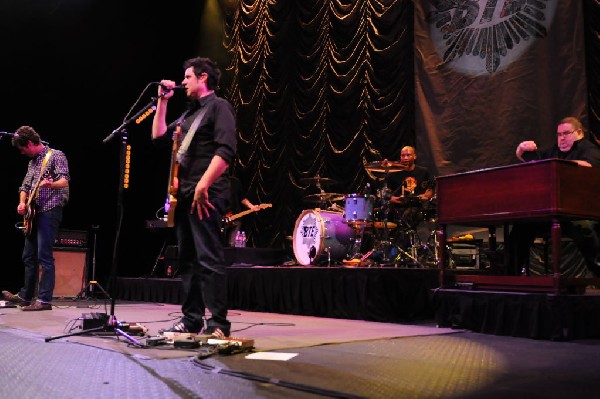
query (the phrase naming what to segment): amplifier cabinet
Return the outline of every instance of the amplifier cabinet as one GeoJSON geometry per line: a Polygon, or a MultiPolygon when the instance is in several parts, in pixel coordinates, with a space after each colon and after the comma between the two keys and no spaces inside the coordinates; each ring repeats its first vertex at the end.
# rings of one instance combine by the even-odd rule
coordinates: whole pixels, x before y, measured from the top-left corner
{"type": "Polygon", "coordinates": [[[87,274],[86,270],[87,260],[87,249],[83,248],[70,248],[54,247],[55,271],[55,288],[52,296],[56,298],[67,297],[75,298],[82,290],[85,287],[87,274]]]}

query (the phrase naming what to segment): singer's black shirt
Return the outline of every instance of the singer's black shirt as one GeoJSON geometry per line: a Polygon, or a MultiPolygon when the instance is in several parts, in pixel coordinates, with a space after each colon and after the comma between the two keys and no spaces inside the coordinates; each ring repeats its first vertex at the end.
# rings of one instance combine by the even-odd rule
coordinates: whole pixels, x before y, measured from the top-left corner
{"type": "MultiPolygon", "coordinates": [[[[188,110],[179,118],[170,124],[166,134],[162,137],[172,137],[178,121],[183,118],[181,123],[182,141],[203,107],[207,108],[188,148],[186,155],[186,162],[179,165],[178,173],[179,185],[177,197],[181,200],[193,197],[195,188],[214,156],[218,155],[230,165],[234,160],[237,144],[236,122],[233,107],[227,100],[219,97],[212,94],[190,102],[188,110]]],[[[229,200],[230,188],[227,170],[209,187],[209,197],[217,197],[229,200]]]]}

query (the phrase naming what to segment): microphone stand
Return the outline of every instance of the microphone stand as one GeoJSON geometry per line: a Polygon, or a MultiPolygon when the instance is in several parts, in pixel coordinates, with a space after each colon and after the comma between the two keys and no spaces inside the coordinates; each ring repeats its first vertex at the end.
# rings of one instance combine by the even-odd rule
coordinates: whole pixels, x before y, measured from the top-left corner
{"type": "Polygon", "coordinates": [[[126,127],[134,120],[139,123],[156,110],[156,104],[159,97],[152,97],[151,101],[139,111],[130,118],[126,120],[118,127],[109,134],[102,142],[106,144],[118,134],[121,136],[120,161],[120,178],[118,190],[117,209],[117,223],[110,276],[109,279],[108,289],[111,300],[110,313],[108,321],[104,326],[80,331],[73,333],[50,337],[45,338],[45,342],[60,338],[100,331],[111,331],[122,336],[136,346],[143,347],[146,346],[122,330],[123,325],[119,323],[115,315],[115,291],[118,257],[118,251],[120,240],[120,235],[124,212],[123,199],[124,189],[129,187],[129,178],[125,173],[128,168],[130,151],[127,141],[127,134],[126,127]]]}

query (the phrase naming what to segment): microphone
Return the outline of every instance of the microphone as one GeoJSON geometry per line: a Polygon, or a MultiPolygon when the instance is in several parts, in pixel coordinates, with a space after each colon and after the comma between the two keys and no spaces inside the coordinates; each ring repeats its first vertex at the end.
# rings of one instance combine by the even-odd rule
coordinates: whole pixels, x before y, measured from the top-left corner
{"type": "Polygon", "coordinates": [[[183,85],[179,85],[172,87],[174,88],[169,88],[165,85],[160,82],[152,82],[151,84],[159,85],[162,89],[166,91],[177,90],[182,90],[187,88],[183,85]]]}

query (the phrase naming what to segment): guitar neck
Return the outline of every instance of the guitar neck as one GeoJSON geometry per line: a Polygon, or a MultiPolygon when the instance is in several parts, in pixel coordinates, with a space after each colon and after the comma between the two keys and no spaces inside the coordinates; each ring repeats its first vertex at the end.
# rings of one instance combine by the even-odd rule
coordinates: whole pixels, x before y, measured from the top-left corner
{"type": "Polygon", "coordinates": [[[272,204],[260,204],[258,209],[257,210],[251,209],[246,210],[228,217],[226,219],[230,222],[249,214],[264,209],[268,208],[272,206],[272,204]]]}
{"type": "Polygon", "coordinates": [[[177,125],[176,129],[173,135],[173,141],[171,157],[170,166],[170,172],[167,191],[168,195],[175,195],[175,182],[177,178],[178,169],[177,158],[177,154],[179,147],[179,141],[181,133],[181,126],[177,125]]]}
{"type": "Polygon", "coordinates": [[[242,217],[255,211],[251,209],[245,211],[243,211],[232,216],[228,218],[230,222],[231,221],[232,221],[242,217]]]}

